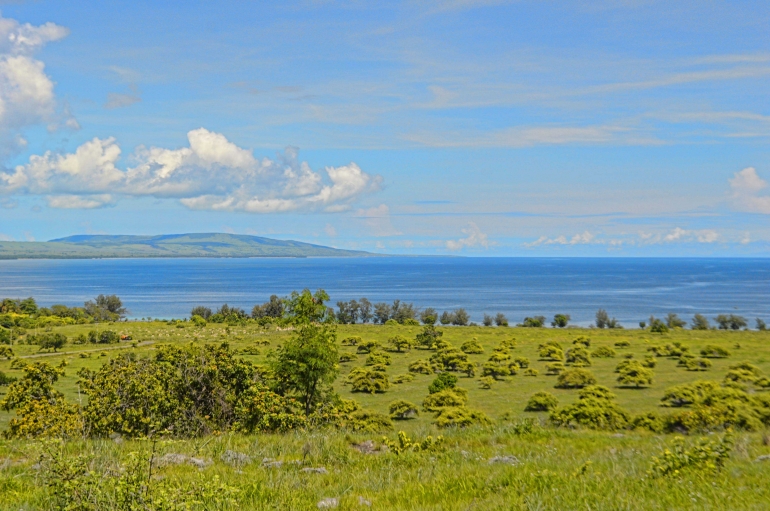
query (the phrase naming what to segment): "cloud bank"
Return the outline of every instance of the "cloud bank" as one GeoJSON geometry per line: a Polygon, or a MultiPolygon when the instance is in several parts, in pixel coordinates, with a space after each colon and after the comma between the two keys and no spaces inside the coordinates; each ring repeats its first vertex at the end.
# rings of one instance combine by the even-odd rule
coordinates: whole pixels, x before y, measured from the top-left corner
{"type": "Polygon", "coordinates": [[[382,178],[364,172],[354,163],[338,167],[327,167],[321,172],[314,172],[306,162],[299,162],[297,148],[289,147],[274,160],[255,158],[251,151],[237,146],[221,134],[201,128],[190,131],[187,135],[189,146],[177,149],[139,147],[130,159],[136,164],[123,170],[117,166],[122,150],[114,138],[94,139],[81,145],[73,154],[56,154],[50,151],[40,156],[32,156],[27,164],[18,166],[11,172],[0,172],[0,195],[45,195],[51,208],[93,208],[111,204],[120,196],[168,198],[175,199],[190,209],[263,213],[309,210],[333,212],[346,210],[360,196],[378,189],[382,178]]]}
{"type": "Polygon", "coordinates": [[[729,180],[731,191],[730,197],[735,207],[742,211],[755,213],[770,214],[770,194],[764,191],[768,189],[768,182],[761,178],[753,167],[748,167],[734,174],[733,178],[729,180]]]}

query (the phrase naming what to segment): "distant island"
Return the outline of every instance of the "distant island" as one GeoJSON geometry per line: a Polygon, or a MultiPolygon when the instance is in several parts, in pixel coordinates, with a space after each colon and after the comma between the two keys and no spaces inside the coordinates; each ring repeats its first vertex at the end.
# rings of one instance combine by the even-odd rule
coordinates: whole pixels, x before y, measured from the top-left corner
{"type": "Polygon", "coordinates": [[[255,236],[220,233],[193,233],[149,236],[131,235],[76,235],[44,242],[0,242],[0,259],[78,259],[101,258],[220,258],[229,257],[236,258],[259,257],[371,257],[379,255],[367,252],[346,250],[288,240],[279,240],[255,236]]]}

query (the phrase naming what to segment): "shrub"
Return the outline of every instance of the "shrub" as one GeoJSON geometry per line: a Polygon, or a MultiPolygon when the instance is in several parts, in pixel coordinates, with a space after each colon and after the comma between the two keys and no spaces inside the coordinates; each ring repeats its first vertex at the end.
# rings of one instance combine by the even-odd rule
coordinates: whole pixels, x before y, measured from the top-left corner
{"type": "Polygon", "coordinates": [[[395,326],[399,325],[398,321],[392,318],[387,320],[384,323],[384,325],[391,326],[395,326]]]}
{"type": "Polygon", "coordinates": [[[579,337],[573,340],[572,342],[573,346],[581,346],[585,348],[589,348],[591,344],[591,343],[590,339],[584,336],[579,336],[579,337]]]}
{"type": "Polygon", "coordinates": [[[98,339],[98,343],[107,344],[111,344],[120,342],[120,337],[118,333],[109,330],[105,330],[100,333],[98,339]]]}
{"type": "Polygon", "coordinates": [[[550,393],[546,392],[538,392],[531,396],[524,410],[533,412],[542,411],[550,411],[556,409],[558,406],[558,399],[550,393]]]}
{"type": "Polygon", "coordinates": [[[497,313],[495,317],[495,324],[499,327],[507,327],[509,323],[508,324],[508,320],[506,317],[503,313],[497,313]]]}
{"type": "Polygon", "coordinates": [[[671,447],[666,449],[658,456],[653,456],[648,474],[651,478],[672,477],[680,477],[685,471],[706,472],[712,473],[721,469],[729,457],[733,447],[733,440],[731,435],[727,434],[717,439],[699,438],[693,446],[688,448],[683,437],[676,437],[671,447]]]}
{"type": "Polygon", "coordinates": [[[712,365],[711,361],[705,358],[691,358],[686,360],[685,366],[688,371],[705,371],[709,369],[712,365]]]}
{"type": "Polygon", "coordinates": [[[589,370],[578,368],[566,370],[559,374],[557,381],[557,388],[581,388],[586,386],[596,384],[596,379],[592,373],[589,370]]]}
{"type": "Polygon", "coordinates": [[[396,420],[405,420],[412,419],[418,416],[419,412],[416,405],[404,400],[399,400],[390,403],[389,410],[390,418],[396,420]]]}
{"type": "Polygon", "coordinates": [[[348,429],[355,432],[374,433],[393,430],[393,424],[389,417],[372,411],[364,410],[356,410],[349,414],[348,419],[344,422],[344,426],[348,429]]]}
{"type": "Polygon", "coordinates": [[[353,353],[342,353],[339,358],[339,362],[341,363],[345,363],[354,361],[357,359],[357,355],[353,353]]]}
{"type": "Polygon", "coordinates": [[[731,314],[729,315],[718,315],[715,319],[719,326],[719,329],[724,330],[738,330],[747,327],[747,322],[745,318],[735,315],[731,314]]]}
{"type": "Polygon", "coordinates": [[[663,397],[661,401],[662,406],[671,407],[677,407],[688,406],[697,403],[702,402],[705,397],[710,394],[720,386],[717,382],[709,381],[697,381],[692,383],[680,385],[666,389],[663,397]]]}
{"type": "Polygon", "coordinates": [[[451,389],[447,389],[427,396],[424,400],[422,406],[425,411],[436,412],[445,407],[464,407],[467,403],[467,391],[461,388],[456,387],[451,389]]]}
{"type": "Polygon", "coordinates": [[[581,425],[592,429],[609,430],[615,430],[627,427],[631,419],[630,414],[618,406],[614,401],[614,397],[606,387],[594,386],[587,388],[579,394],[579,399],[574,404],[552,411],[549,416],[549,420],[557,426],[581,425]]]}
{"type": "Polygon", "coordinates": [[[410,364],[408,370],[412,373],[416,373],[429,375],[434,373],[433,368],[427,360],[417,360],[410,364]]]}
{"type": "Polygon", "coordinates": [[[552,327],[565,328],[571,319],[569,315],[563,314],[556,314],[552,322],[551,323],[552,327]]]}
{"type": "Polygon", "coordinates": [[[630,425],[632,429],[641,429],[650,431],[656,433],[662,433],[665,429],[665,423],[664,419],[654,412],[648,412],[633,417],[630,425]]]}
{"type": "Polygon", "coordinates": [[[384,365],[391,365],[391,357],[387,353],[379,352],[371,352],[367,357],[365,361],[365,366],[384,365]]]}
{"type": "Polygon", "coordinates": [[[439,373],[432,383],[430,385],[428,390],[430,394],[434,394],[443,390],[455,388],[458,380],[456,376],[446,372],[444,373],[439,373]]]}
{"type": "Polygon", "coordinates": [[[410,382],[414,380],[414,375],[412,374],[407,373],[405,374],[398,375],[393,377],[391,381],[394,384],[401,384],[410,382]]]}
{"type": "Polygon", "coordinates": [[[14,354],[13,349],[7,346],[0,346],[0,358],[5,358],[9,360],[13,358],[14,354]]]}
{"type": "Polygon", "coordinates": [[[461,428],[475,425],[489,425],[493,422],[482,412],[466,408],[464,405],[457,407],[445,407],[438,411],[433,422],[438,428],[455,427],[461,428]]]}
{"type": "Polygon", "coordinates": [[[712,345],[708,345],[700,351],[701,356],[708,358],[725,358],[729,356],[729,352],[725,349],[719,346],[712,345]]]}
{"type": "Polygon", "coordinates": [[[611,348],[603,346],[599,347],[592,352],[591,355],[594,358],[613,358],[616,356],[616,352],[611,348]]]}
{"type": "Polygon", "coordinates": [[[526,376],[534,377],[538,376],[539,372],[537,369],[532,368],[528,368],[524,371],[523,375],[526,376]]]}
{"type": "Polygon", "coordinates": [[[401,353],[405,350],[408,350],[411,346],[411,342],[403,336],[397,335],[388,339],[388,345],[390,350],[401,353]]]}
{"type": "Polygon", "coordinates": [[[3,386],[8,385],[18,380],[17,379],[17,378],[10,376],[7,375],[1,371],[0,372],[0,386],[3,386]]]}
{"type": "Polygon", "coordinates": [[[551,344],[540,346],[539,355],[542,360],[548,360],[553,361],[560,362],[564,360],[564,352],[559,346],[555,346],[551,344]]]}
{"type": "Polygon", "coordinates": [[[614,345],[617,348],[626,348],[630,347],[631,343],[627,340],[622,340],[615,342],[614,345]]]}
{"type": "Polygon", "coordinates": [[[420,322],[417,320],[413,318],[405,318],[402,322],[401,324],[407,326],[419,326],[420,322]]]}
{"type": "Polygon", "coordinates": [[[479,354],[483,353],[483,349],[475,337],[473,339],[462,344],[461,349],[464,353],[469,354],[479,354]]]}
{"type": "Polygon", "coordinates": [[[208,324],[207,323],[205,319],[199,315],[193,315],[190,320],[192,324],[196,327],[204,327],[208,324]]]}
{"type": "Polygon", "coordinates": [[[363,340],[358,342],[357,347],[357,353],[362,354],[367,354],[375,350],[379,347],[379,343],[373,340],[369,340],[363,341],[363,340]]]}
{"type": "Polygon", "coordinates": [[[347,380],[351,385],[352,392],[377,393],[383,393],[389,388],[390,384],[386,373],[375,368],[354,368],[348,376],[347,380]]]}
{"type": "Polygon", "coordinates": [[[629,364],[619,370],[619,375],[617,380],[621,385],[628,386],[633,386],[638,388],[652,384],[653,374],[652,370],[641,365],[641,363],[634,361],[629,361],[629,364]]]}
{"type": "Polygon", "coordinates": [[[710,325],[708,319],[704,316],[700,314],[695,314],[692,320],[692,330],[710,330],[710,325]]]}
{"type": "Polygon", "coordinates": [[[298,405],[295,401],[281,396],[260,385],[253,385],[246,390],[237,405],[235,410],[236,424],[235,429],[245,433],[266,432],[285,432],[307,426],[307,422],[304,416],[296,412],[298,405]]]}
{"type": "Polygon", "coordinates": [[[484,376],[479,379],[479,384],[481,389],[485,389],[486,390],[491,389],[494,383],[495,383],[495,379],[490,376],[484,376]]]}
{"type": "Polygon", "coordinates": [[[448,344],[447,346],[440,348],[431,356],[430,361],[431,364],[436,371],[460,371],[465,372],[467,369],[469,364],[468,355],[456,348],[448,344]]]}
{"type": "Polygon", "coordinates": [[[591,365],[588,352],[585,348],[581,347],[575,347],[567,351],[566,356],[566,363],[578,367],[582,367],[591,365]]]}
{"type": "Polygon", "coordinates": [[[359,336],[350,336],[341,340],[341,345],[353,346],[357,346],[358,344],[362,342],[363,339],[359,336]]]}
{"type": "MultiPolygon", "coordinates": [[[[437,330],[435,326],[431,324],[432,325],[425,325],[422,332],[417,334],[416,339],[416,345],[426,349],[432,349],[437,341],[443,336],[443,331],[437,330]]],[[[443,318],[442,323],[443,325],[443,318]]]]}
{"type": "Polygon", "coordinates": [[[516,326],[522,327],[539,328],[545,327],[546,319],[544,316],[536,316],[534,317],[525,317],[522,323],[516,326]]]}
{"type": "Polygon", "coordinates": [[[405,432],[399,431],[396,442],[383,437],[383,444],[388,447],[388,451],[394,454],[399,455],[406,452],[430,452],[439,450],[443,444],[443,437],[439,436],[434,439],[432,436],[428,436],[421,442],[414,441],[408,437],[405,432]]]}
{"type": "Polygon", "coordinates": [[[565,365],[561,362],[555,362],[546,364],[546,374],[551,375],[560,375],[565,369],[565,365]]]}
{"type": "Polygon", "coordinates": [[[643,367],[649,368],[651,369],[655,367],[657,363],[656,359],[655,358],[651,356],[647,356],[641,363],[643,367]]]}
{"type": "Polygon", "coordinates": [[[515,357],[513,361],[517,366],[523,369],[525,369],[529,367],[530,366],[530,362],[528,358],[521,356],[517,357],[515,357]]]}

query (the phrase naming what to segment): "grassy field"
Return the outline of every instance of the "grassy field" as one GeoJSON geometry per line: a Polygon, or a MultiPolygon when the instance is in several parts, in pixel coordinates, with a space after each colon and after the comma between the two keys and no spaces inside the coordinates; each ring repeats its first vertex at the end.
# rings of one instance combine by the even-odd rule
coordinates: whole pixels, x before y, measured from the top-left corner
{"type": "MultiPolygon", "coordinates": [[[[633,413],[659,410],[660,398],[668,387],[701,379],[722,380],[730,365],[743,361],[751,362],[770,375],[770,332],[674,331],[664,335],[635,330],[538,329],[478,327],[445,327],[443,339],[457,346],[476,337],[485,353],[469,356],[481,366],[502,341],[516,340],[512,357],[527,357],[539,376],[516,375],[482,390],[478,378],[461,377],[458,385],[468,390],[470,407],[481,410],[496,421],[494,427],[440,432],[431,423],[430,413],[395,425],[417,439],[444,434],[444,448],[430,453],[361,453],[352,445],[368,440],[381,441],[381,435],[353,435],[342,432],[298,432],[287,435],[224,435],[195,440],[158,442],[155,454],[180,453],[205,460],[205,469],[186,463],[158,468],[155,476],[181,481],[215,477],[237,489],[235,504],[221,504],[222,509],[315,509],[324,498],[336,498],[341,509],[403,509],[770,509],[770,461],[754,461],[770,452],[770,435],[761,432],[737,434],[731,459],[719,474],[683,473],[678,477],[657,479],[646,476],[652,458],[671,445],[674,436],[637,432],[610,433],[552,428],[545,423],[545,414],[523,412],[530,395],[543,389],[556,395],[562,405],[575,401],[578,391],[555,389],[555,376],[545,376],[545,361],[538,360],[538,344],[555,340],[567,348],[579,335],[591,339],[590,352],[601,346],[614,347],[616,358],[592,359],[591,369],[600,384],[611,388],[621,406],[633,413]],[[619,388],[614,368],[627,352],[642,361],[649,347],[679,341],[696,354],[707,345],[724,346],[731,354],[725,359],[712,359],[713,367],[705,372],[688,372],[670,358],[658,358],[652,386],[640,389],[619,388]],[[226,449],[250,456],[251,462],[236,467],[221,460],[226,449]],[[534,430],[521,429],[521,418],[535,418],[534,430]],[[264,468],[263,459],[285,461],[282,467],[264,468]],[[328,473],[302,472],[302,468],[324,467],[328,473]],[[496,456],[513,456],[500,463],[489,463],[496,456]],[[629,348],[615,348],[616,341],[629,341],[629,348]]],[[[82,367],[96,368],[122,350],[147,355],[162,343],[226,341],[235,349],[258,346],[259,355],[242,355],[256,363],[263,363],[269,350],[278,346],[292,332],[210,324],[200,329],[184,323],[182,328],[161,322],[129,322],[97,326],[132,336],[137,345],[68,345],[59,354],[40,354],[36,346],[14,345],[15,356],[39,358],[57,364],[64,358],[69,364],[58,388],[73,402],[79,400],[76,371],[82,367]]],[[[43,446],[37,441],[0,441],[0,509],[44,509],[45,491],[33,466],[43,446]]],[[[357,400],[364,408],[387,414],[389,403],[399,398],[420,405],[434,376],[416,375],[412,382],[393,385],[383,394],[352,393],[342,382],[353,367],[362,366],[366,355],[358,354],[356,360],[342,364],[336,387],[341,396],[357,400]]],[[[118,467],[130,452],[148,452],[154,448],[148,441],[71,441],[66,448],[73,453],[92,453],[94,467],[118,467]]],[[[397,334],[412,339],[423,327],[356,325],[338,326],[339,339],[355,335],[385,344],[397,334]]],[[[407,373],[410,362],[430,358],[431,351],[412,349],[404,353],[390,353],[389,377],[407,373]]],[[[95,327],[85,325],[53,328],[72,338],[95,327]]],[[[0,371],[19,377],[22,371],[10,369],[10,361],[0,361],[0,371]]],[[[1,412],[0,427],[4,428],[12,414],[1,412]]],[[[356,347],[341,346],[341,353],[355,353],[356,347]]]]}

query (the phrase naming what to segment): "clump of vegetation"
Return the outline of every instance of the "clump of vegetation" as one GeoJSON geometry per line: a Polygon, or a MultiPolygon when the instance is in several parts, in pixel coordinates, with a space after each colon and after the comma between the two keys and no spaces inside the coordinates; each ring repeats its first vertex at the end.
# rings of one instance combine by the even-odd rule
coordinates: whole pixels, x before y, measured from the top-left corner
{"type": "Polygon", "coordinates": [[[567,364],[576,367],[584,367],[591,366],[591,362],[590,360],[588,351],[583,347],[574,347],[567,351],[566,356],[566,360],[567,364]]]}
{"type": "Polygon", "coordinates": [[[617,381],[624,386],[630,386],[638,388],[651,385],[653,378],[653,371],[634,360],[628,360],[621,363],[616,370],[619,374],[617,381]]]}
{"type": "Polygon", "coordinates": [[[542,391],[534,394],[530,397],[524,410],[533,412],[542,411],[552,411],[558,407],[558,400],[552,393],[542,391]]]}
{"type": "Polygon", "coordinates": [[[568,324],[571,319],[570,315],[566,314],[556,314],[552,322],[551,323],[552,327],[557,328],[565,328],[568,324]]]}
{"type": "Polygon", "coordinates": [[[352,392],[360,392],[373,394],[385,392],[390,387],[390,383],[388,379],[387,374],[378,367],[376,366],[369,368],[354,368],[348,376],[347,381],[351,386],[352,392]]]}
{"type": "Polygon", "coordinates": [[[446,389],[450,389],[455,388],[458,381],[457,377],[449,373],[439,373],[430,385],[428,389],[430,394],[433,394],[442,391],[446,389]]]}
{"type": "Polygon", "coordinates": [[[518,327],[541,328],[545,326],[546,322],[546,318],[543,316],[536,316],[532,317],[525,317],[522,323],[517,324],[518,327]]]}
{"type": "Polygon", "coordinates": [[[538,370],[530,367],[530,368],[525,369],[523,373],[524,376],[534,377],[538,376],[539,372],[538,370]]]}
{"type": "Polygon", "coordinates": [[[460,350],[467,354],[480,354],[484,352],[483,348],[479,343],[475,336],[473,339],[462,344],[460,350]]]}
{"type": "Polygon", "coordinates": [[[565,365],[561,362],[555,362],[546,364],[546,375],[558,375],[562,373],[566,369],[565,365]]]}
{"type": "Polygon", "coordinates": [[[410,364],[408,370],[412,373],[423,374],[430,375],[434,373],[433,369],[429,361],[425,360],[416,360],[410,364]]]}
{"type": "Polygon", "coordinates": [[[407,383],[413,381],[415,377],[414,374],[406,373],[407,374],[403,374],[395,376],[390,380],[394,384],[400,384],[407,383]]]}
{"type": "Polygon", "coordinates": [[[404,337],[399,335],[397,335],[388,339],[388,346],[390,351],[401,353],[410,349],[411,347],[411,341],[404,337]]]}
{"type": "Polygon", "coordinates": [[[711,368],[712,364],[711,361],[705,358],[687,358],[685,364],[685,366],[688,371],[706,371],[711,368]]]}
{"type": "Polygon", "coordinates": [[[558,362],[562,362],[564,359],[564,353],[561,347],[558,343],[554,342],[548,342],[539,346],[539,355],[541,360],[548,360],[558,362]]]}
{"type": "Polygon", "coordinates": [[[434,439],[431,435],[419,442],[411,439],[405,432],[399,430],[396,441],[391,441],[386,437],[382,439],[383,444],[387,447],[389,452],[398,455],[408,452],[434,452],[443,448],[444,440],[442,436],[439,436],[434,439]]]}
{"type": "Polygon", "coordinates": [[[410,402],[403,400],[396,400],[398,401],[390,402],[389,409],[390,418],[396,420],[406,420],[415,418],[420,414],[416,406],[410,402]]]}
{"type": "Polygon", "coordinates": [[[556,386],[559,388],[582,388],[596,383],[596,378],[591,371],[580,368],[573,368],[561,372],[558,377],[556,386]]]}
{"type": "Polygon", "coordinates": [[[621,349],[630,347],[631,343],[627,340],[621,340],[614,343],[614,346],[621,349]]]}
{"type": "Polygon", "coordinates": [[[346,363],[354,361],[358,358],[356,354],[352,353],[342,353],[339,358],[339,362],[342,363],[346,363]]]}
{"type": "Polygon", "coordinates": [[[367,357],[365,361],[365,366],[384,365],[386,366],[391,364],[392,360],[390,356],[386,353],[377,351],[378,352],[371,352],[367,357]]]}
{"type": "Polygon", "coordinates": [[[732,435],[726,434],[719,438],[713,439],[702,438],[697,440],[694,445],[688,446],[683,437],[676,437],[671,447],[664,450],[660,455],[652,457],[648,475],[653,478],[674,477],[681,477],[688,472],[699,472],[713,473],[719,471],[727,461],[734,446],[732,435]]]}
{"type": "Polygon", "coordinates": [[[724,348],[720,346],[708,345],[700,351],[701,356],[708,358],[725,358],[729,356],[729,351],[724,348]]]}
{"type": "Polygon", "coordinates": [[[591,357],[596,358],[613,358],[616,356],[616,352],[612,348],[601,346],[596,349],[591,353],[591,357]]]}
{"type": "Polygon", "coordinates": [[[614,401],[615,396],[606,387],[591,385],[580,391],[578,400],[573,404],[552,411],[549,416],[549,420],[557,426],[579,425],[593,429],[608,430],[625,429],[631,421],[631,415],[617,405],[614,401]]]}

